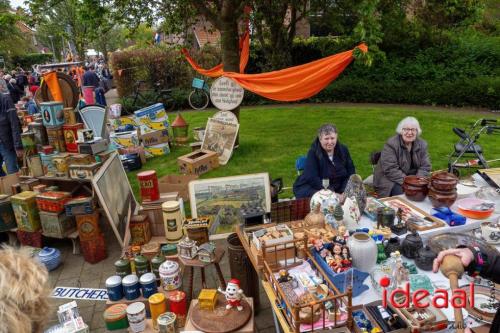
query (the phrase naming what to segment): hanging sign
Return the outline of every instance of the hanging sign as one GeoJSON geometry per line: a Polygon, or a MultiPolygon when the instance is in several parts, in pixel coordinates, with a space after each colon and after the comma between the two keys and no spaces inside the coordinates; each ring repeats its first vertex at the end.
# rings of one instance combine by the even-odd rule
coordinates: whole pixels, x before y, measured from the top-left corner
{"type": "Polygon", "coordinates": [[[83,300],[106,301],[108,300],[107,290],[105,289],[84,288],[68,287],[55,287],[51,295],[52,298],[59,298],[70,299],[83,300]]]}
{"type": "Polygon", "coordinates": [[[211,100],[215,107],[221,110],[227,110],[225,111],[233,110],[238,107],[241,103],[243,99],[244,95],[244,89],[237,83],[233,80],[229,78],[225,77],[221,77],[215,80],[210,89],[210,96],[211,100]]]}
{"type": "Polygon", "coordinates": [[[237,118],[235,114],[233,112],[229,111],[219,111],[213,115],[212,119],[214,119],[223,122],[233,124],[237,124],[239,123],[237,118]]]}

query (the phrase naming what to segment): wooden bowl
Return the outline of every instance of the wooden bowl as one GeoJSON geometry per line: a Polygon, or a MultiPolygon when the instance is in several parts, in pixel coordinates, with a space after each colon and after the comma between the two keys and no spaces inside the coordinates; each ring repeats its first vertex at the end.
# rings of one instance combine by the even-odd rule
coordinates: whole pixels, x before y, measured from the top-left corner
{"type": "Polygon", "coordinates": [[[458,182],[458,178],[454,175],[450,173],[446,172],[439,172],[434,174],[433,174],[431,178],[431,184],[434,189],[441,191],[449,191],[455,189],[458,182]]]}

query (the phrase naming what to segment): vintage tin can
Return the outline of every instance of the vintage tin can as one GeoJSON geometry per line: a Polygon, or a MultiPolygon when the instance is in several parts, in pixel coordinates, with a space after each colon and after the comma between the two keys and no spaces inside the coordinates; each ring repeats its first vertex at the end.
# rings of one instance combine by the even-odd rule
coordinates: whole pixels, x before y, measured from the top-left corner
{"type": "Polygon", "coordinates": [[[69,176],[68,175],[68,165],[67,163],[69,155],[68,153],[60,153],[53,157],[52,161],[56,170],[56,173],[65,177],[69,176]]]}
{"type": "Polygon", "coordinates": [[[92,164],[96,162],[94,157],[92,155],[86,154],[72,154],[68,159],[68,165],[87,165],[92,164]]]}
{"type": "Polygon", "coordinates": [[[18,227],[17,234],[17,238],[19,241],[21,245],[34,247],[39,248],[43,247],[42,246],[42,234],[41,230],[39,231],[32,232],[21,230],[18,227]]]}
{"type": "Polygon", "coordinates": [[[33,191],[34,186],[36,186],[40,184],[40,181],[37,179],[28,179],[23,181],[22,181],[19,183],[21,187],[21,191],[33,191]]]}
{"type": "Polygon", "coordinates": [[[28,125],[28,129],[29,131],[34,133],[35,144],[37,148],[37,151],[41,151],[42,147],[48,145],[48,138],[47,133],[45,127],[42,123],[37,122],[33,122],[28,125]]]}
{"type": "Polygon", "coordinates": [[[175,244],[166,244],[161,247],[161,254],[164,256],[169,256],[176,255],[177,253],[177,245],[175,244]]]}
{"type": "Polygon", "coordinates": [[[42,147],[42,153],[46,154],[47,155],[53,154],[54,152],[54,147],[50,145],[46,145],[42,147]]]}
{"type": "Polygon", "coordinates": [[[54,153],[46,154],[42,152],[42,153],[39,154],[40,156],[44,174],[47,175],[55,175],[56,171],[53,161],[53,158],[58,154],[54,153]]]}
{"type": "Polygon", "coordinates": [[[48,137],[49,145],[53,146],[56,151],[61,152],[65,152],[66,150],[64,138],[64,133],[61,125],[57,127],[47,128],[47,133],[48,137]]]}
{"type": "Polygon", "coordinates": [[[174,261],[167,260],[160,265],[159,270],[159,274],[162,281],[163,288],[168,291],[175,290],[180,288],[182,284],[182,278],[180,272],[180,268],[178,263],[174,261]]]}
{"type": "Polygon", "coordinates": [[[74,109],[70,107],[68,107],[63,109],[65,123],[71,125],[76,124],[76,114],[74,109]]]}
{"type": "Polygon", "coordinates": [[[64,124],[64,114],[63,110],[64,106],[62,102],[41,102],[40,105],[41,113],[42,115],[43,125],[47,127],[59,126],[64,124]]]}
{"type": "Polygon", "coordinates": [[[33,187],[33,191],[37,194],[39,194],[45,192],[47,188],[47,185],[43,184],[38,184],[40,185],[37,185],[33,187]]]}
{"type": "Polygon", "coordinates": [[[139,278],[135,275],[131,274],[126,276],[122,279],[122,283],[124,292],[124,295],[127,300],[132,300],[136,299],[141,296],[140,295],[140,289],[139,278]]]}
{"type": "Polygon", "coordinates": [[[2,197],[0,200],[0,232],[4,232],[17,227],[16,220],[12,206],[9,197],[5,195],[1,195],[2,197]]]}
{"type": "Polygon", "coordinates": [[[126,258],[120,258],[122,259],[117,260],[114,264],[116,272],[116,275],[121,277],[122,278],[123,278],[128,275],[132,274],[131,266],[130,261],[126,258]]]}
{"type": "Polygon", "coordinates": [[[67,216],[64,212],[60,213],[56,213],[40,211],[40,217],[43,234],[48,237],[61,238],[65,237],[76,230],[76,224],[74,218],[67,216]]]}
{"type": "Polygon", "coordinates": [[[122,279],[120,276],[115,275],[108,278],[105,283],[108,295],[109,300],[114,301],[118,301],[123,298],[123,294],[122,279]]]}
{"type": "Polygon", "coordinates": [[[90,142],[94,140],[94,134],[92,129],[78,129],[77,132],[77,138],[79,143],[90,142]]]}
{"type": "Polygon", "coordinates": [[[140,277],[144,274],[150,272],[150,268],[148,259],[144,256],[141,254],[139,254],[135,256],[134,260],[136,272],[137,276],[140,277]]]}
{"type": "Polygon", "coordinates": [[[95,206],[94,201],[92,197],[77,197],[79,198],[74,198],[70,200],[65,203],[65,207],[66,215],[71,216],[79,215],[92,214],[94,211],[95,206]]]}
{"type": "Polygon", "coordinates": [[[137,177],[139,181],[141,192],[142,201],[155,201],[159,200],[160,196],[158,181],[156,171],[152,170],[147,170],[149,171],[144,171],[137,174],[137,177]]]}
{"type": "Polygon", "coordinates": [[[11,186],[11,190],[12,194],[18,194],[22,192],[21,187],[19,183],[15,184],[12,184],[11,186]]]}
{"type": "Polygon", "coordinates": [[[67,192],[57,191],[46,191],[46,192],[36,195],[36,201],[38,208],[42,211],[53,212],[58,213],[64,211],[64,205],[70,198],[71,193],[67,192]]]}
{"type": "Polygon", "coordinates": [[[156,279],[160,279],[159,268],[163,262],[167,261],[166,260],[164,255],[159,254],[152,258],[151,263],[152,270],[153,274],[155,274],[156,279]]]}
{"type": "Polygon", "coordinates": [[[36,154],[37,153],[37,149],[35,139],[35,133],[30,131],[21,134],[21,139],[23,148],[26,155],[27,156],[31,156],[36,154]]]}
{"type": "Polygon", "coordinates": [[[70,165],[69,169],[70,177],[70,178],[75,179],[87,179],[92,180],[94,175],[96,174],[101,164],[96,162],[89,165],[70,165]]]}
{"type": "Polygon", "coordinates": [[[158,317],[162,314],[166,312],[167,312],[167,306],[166,299],[163,293],[156,293],[152,295],[151,295],[148,300],[149,302],[151,317],[154,329],[158,329],[157,320],[158,317]]]}
{"type": "Polygon", "coordinates": [[[78,151],[77,137],[77,133],[78,129],[82,129],[84,125],[82,124],[84,123],[78,123],[74,124],[69,124],[63,125],[64,140],[65,140],[66,149],[68,152],[77,153],[78,151]]]}
{"type": "Polygon", "coordinates": [[[39,212],[36,206],[36,194],[32,191],[25,191],[12,196],[11,197],[11,201],[13,210],[17,221],[18,229],[23,231],[34,232],[40,230],[41,228],[39,212]]]}
{"type": "Polygon", "coordinates": [[[44,175],[44,172],[41,157],[38,155],[32,155],[34,156],[29,156],[28,159],[29,172],[32,177],[39,177],[44,175]]]}
{"type": "Polygon", "coordinates": [[[99,212],[95,212],[91,214],[81,215],[76,215],[76,219],[77,227],[80,239],[81,240],[91,241],[96,238],[100,235],[99,218],[99,212]]]}
{"type": "Polygon", "coordinates": [[[156,320],[158,329],[160,333],[176,333],[178,332],[177,328],[176,317],[175,313],[171,312],[167,312],[162,314],[156,320]]]}
{"type": "Polygon", "coordinates": [[[186,319],[187,313],[187,303],[186,296],[185,292],[181,291],[174,291],[168,295],[170,307],[170,311],[174,313],[176,316],[177,327],[184,327],[186,319]]]}
{"type": "Polygon", "coordinates": [[[116,304],[111,306],[105,310],[103,315],[106,327],[108,330],[112,330],[125,329],[129,326],[128,322],[126,308],[127,310],[127,304],[116,304]]]}
{"type": "Polygon", "coordinates": [[[144,331],[146,327],[146,315],[145,304],[141,302],[136,302],[131,304],[127,308],[127,315],[129,324],[131,331],[135,333],[144,331]]]}
{"type": "Polygon", "coordinates": [[[165,231],[165,235],[167,242],[172,243],[178,242],[183,236],[183,232],[182,225],[183,218],[182,214],[180,210],[180,205],[178,201],[167,201],[162,204],[163,218],[165,231]]]}
{"type": "Polygon", "coordinates": [[[148,298],[152,295],[158,292],[158,291],[156,283],[156,278],[154,274],[152,273],[145,273],[139,278],[141,286],[142,294],[144,298],[148,298]]]}
{"type": "Polygon", "coordinates": [[[160,244],[156,242],[149,242],[141,247],[141,254],[143,255],[150,260],[159,253],[160,253],[160,244]]]}
{"type": "Polygon", "coordinates": [[[98,234],[95,239],[89,240],[80,240],[80,247],[85,261],[94,264],[106,259],[107,256],[105,239],[103,234],[98,234]]]}
{"type": "Polygon", "coordinates": [[[151,239],[150,222],[148,217],[144,215],[136,215],[131,217],[130,223],[129,227],[131,236],[131,245],[143,245],[149,242],[151,239]]]}

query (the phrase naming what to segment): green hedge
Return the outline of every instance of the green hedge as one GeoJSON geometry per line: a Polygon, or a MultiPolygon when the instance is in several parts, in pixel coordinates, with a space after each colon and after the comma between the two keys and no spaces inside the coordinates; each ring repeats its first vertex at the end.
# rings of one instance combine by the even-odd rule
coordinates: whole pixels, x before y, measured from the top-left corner
{"type": "Polygon", "coordinates": [[[23,69],[27,70],[31,70],[32,65],[40,64],[44,64],[48,62],[51,62],[53,58],[52,53],[29,53],[29,54],[13,56],[12,61],[13,65],[17,67],[19,64],[23,69]]]}

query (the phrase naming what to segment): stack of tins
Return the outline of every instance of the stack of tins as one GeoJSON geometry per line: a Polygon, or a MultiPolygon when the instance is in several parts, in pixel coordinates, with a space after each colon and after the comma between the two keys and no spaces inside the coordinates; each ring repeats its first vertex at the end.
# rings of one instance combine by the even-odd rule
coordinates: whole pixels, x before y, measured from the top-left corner
{"type": "Polygon", "coordinates": [[[56,150],[59,152],[65,152],[66,150],[64,136],[64,134],[62,126],[56,126],[54,127],[48,127],[46,128],[48,137],[49,145],[51,145],[56,150]]]}
{"type": "Polygon", "coordinates": [[[131,236],[131,245],[143,245],[149,242],[151,239],[150,222],[148,216],[142,215],[136,215],[131,218],[129,227],[131,236]]]}
{"type": "Polygon", "coordinates": [[[90,263],[96,263],[106,258],[107,257],[105,240],[99,226],[99,212],[94,212],[91,214],[84,214],[76,215],[77,226],[80,242],[81,251],[86,261],[90,263]]]}
{"type": "Polygon", "coordinates": [[[83,123],[77,123],[73,124],[69,124],[63,125],[63,130],[66,149],[68,152],[77,153],[78,153],[77,134],[78,129],[83,129],[83,123]]]}
{"type": "Polygon", "coordinates": [[[110,331],[128,328],[129,324],[127,318],[127,304],[116,304],[111,306],[104,311],[104,318],[106,329],[110,331]]]}
{"type": "Polygon", "coordinates": [[[48,139],[46,130],[42,123],[37,122],[33,122],[28,125],[28,128],[29,132],[33,132],[34,134],[35,143],[38,152],[42,151],[42,147],[48,145],[48,139]]]}
{"type": "Polygon", "coordinates": [[[0,232],[4,232],[17,227],[16,220],[9,197],[6,195],[0,195],[0,232]]]}
{"type": "Polygon", "coordinates": [[[40,216],[41,224],[44,235],[56,238],[63,238],[76,230],[76,225],[74,219],[66,215],[64,209],[64,205],[70,198],[70,192],[52,191],[46,191],[36,195],[36,202],[40,212],[40,216]]]}
{"type": "Polygon", "coordinates": [[[36,193],[32,191],[24,191],[11,197],[11,202],[18,228],[17,236],[21,244],[24,245],[36,247],[42,247],[42,239],[40,218],[36,203],[36,193]]]}
{"type": "Polygon", "coordinates": [[[155,170],[148,170],[138,173],[137,176],[139,182],[141,193],[141,197],[143,202],[151,202],[156,201],[160,199],[160,194],[159,190],[158,179],[155,170]]]}

